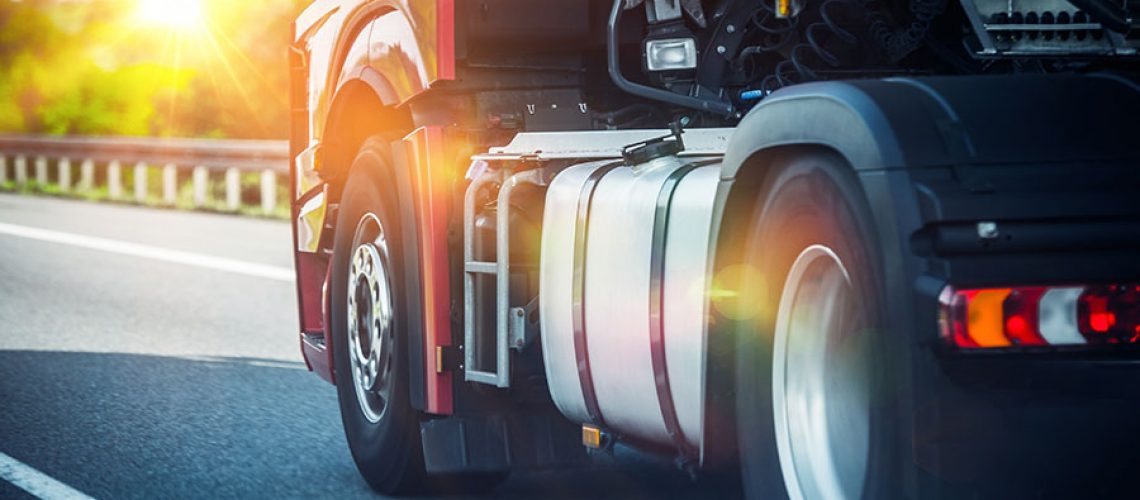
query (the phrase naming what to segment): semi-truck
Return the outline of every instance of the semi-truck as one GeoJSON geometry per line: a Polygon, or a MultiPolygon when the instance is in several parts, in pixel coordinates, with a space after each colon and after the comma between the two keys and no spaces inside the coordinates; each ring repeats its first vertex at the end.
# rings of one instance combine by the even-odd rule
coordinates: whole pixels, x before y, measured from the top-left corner
{"type": "Polygon", "coordinates": [[[620,444],[664,456],[694,476],[738,479],[747,498],[933,498],[1114,496],[1137,492],[1140,429],[1140,82],[1134,78],[1140,40],[1135,0],[315,0],[294,21],[290,58],[292,224],[302,353],[309,369],[335,386],[348,447],[363,478],[381,494],[418,494],[442,484],[486,492],[514,470],[582,466],[620,444]]]}

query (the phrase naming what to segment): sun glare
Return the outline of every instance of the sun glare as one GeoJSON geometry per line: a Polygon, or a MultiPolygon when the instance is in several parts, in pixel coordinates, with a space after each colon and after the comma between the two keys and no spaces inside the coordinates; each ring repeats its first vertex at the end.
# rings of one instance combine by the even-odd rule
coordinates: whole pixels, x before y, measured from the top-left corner
{"type": "Polygon", "coordinates": [[[194,31],[202,28],[205,23],[204,9],[201,0],[138,0],[136,15],[139,22],[149,26],[185,31],[194,31]]]}

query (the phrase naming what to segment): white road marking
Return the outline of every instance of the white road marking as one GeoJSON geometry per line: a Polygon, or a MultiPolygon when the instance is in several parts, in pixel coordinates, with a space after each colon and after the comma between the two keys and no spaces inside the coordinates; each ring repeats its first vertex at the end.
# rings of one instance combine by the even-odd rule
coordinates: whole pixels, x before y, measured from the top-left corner
{"type": "Polygon", "coordinates": [[[254,359],[237,357],[205,356],[189,355],[191,356],[176,356],[180,359],[201,362],[219,364],[242,364],[250,366],[259,367],[293,369],[305,371],[309,371],[304,362],[285,361],[266,359],[254,359]]]}
{"type": "Polygon", "coordinates": [[[257,277],[289,282],[294,282],[294,271],[288,268],[187,252],[159,247],[115,240],[4,223],[0,223],[0,234],[4,234],[80,247],[114,253],[223,271],[257,277]]]}
{"type": "Polygon", "coordinates": [[[0,478],[27,492],[32,495],[45,500],[93,500],[93,498],[80,492],[69,486],[52,478],[25,464],[5,454],[0,453],[0,478]]]}

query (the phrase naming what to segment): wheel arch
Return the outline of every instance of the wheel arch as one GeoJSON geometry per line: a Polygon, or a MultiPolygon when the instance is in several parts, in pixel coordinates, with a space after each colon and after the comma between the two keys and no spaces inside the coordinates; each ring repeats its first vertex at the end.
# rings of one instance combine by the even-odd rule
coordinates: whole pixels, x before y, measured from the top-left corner
{"type": "Polygon", "coordinates": [[[387,135],[396,140],[410,132],[413,128],[411,114],[407,109],[395,107],[384,98],[386,80],[373,70],[367,70],[362,77],[346,81],[338,90],[330,107],[329,117],[322,135],[320,174],[333,188],[330,193],[333,202],[339,199],[339,193],[355,155],[366,139],[376,135],[387,135]]]}
{"type": "Polygon", "coordinates": [[[376,133],[390,133],[402,137],[413,130],[411,113],[404,104],[413,97],[425,91],[433,81],[452,77],[454,63],[453,40],[442,35],[454,28],[454,8],[449,0],[439,0],[421,5],[392,0],[378,0],[361,4],[345,16],[337,35],[327,77],[331,92],[321,128],[322,158],[326,171],[321,173],[324,178],[344,177],[345,171],[363,140],[376,133]],[[434,24],[424,25],[430,19],[434,24]],[[382,34],[374,33],[381,28],[382,34]]]}

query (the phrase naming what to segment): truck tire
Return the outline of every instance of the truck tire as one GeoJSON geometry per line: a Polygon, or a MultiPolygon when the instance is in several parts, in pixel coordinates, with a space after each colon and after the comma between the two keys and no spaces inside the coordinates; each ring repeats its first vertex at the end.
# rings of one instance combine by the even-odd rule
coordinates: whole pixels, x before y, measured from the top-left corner
{"type": "Polygon", "coordinates": [[[765,173],[748,232],[741,292],[745,305],[757,313],[737,327],[736,401],[738,443],[746,498],[838,499],[888,498],[900,495],[901,475],[896,458],[895,415],[883,394],[883,382],[895,362],[882,357],[900,349],[884,350],[882,271],[871,230],[871,219],[860,186],[844,160],[834,153],[806,148],[779,151],[765,173]]]}
{"type": "Polygon", "coordinates": [[[381,186],[381,176],[392,173],[388,140],[375,135],[364,142],[349,171],[342,196],[336,224],[331,287],[331,319],[337,392],[345,434],[356,466],[371,488],[382,494],[391,495],[484,493],[494,488],[508,477],[509,471],[460,473],[429,475],[425,470],[420,429],[421,415],[410,404],[406,338],[408,316],[416,313],[404,299],[404,271],[417,269],[414,259],[404,260],[401,250],[401,234],[396,217],[398,206],[381,186]],[[376,374],[361,373],[365,349],[370,352],[367,361],[376,363],[376,374]],[[366,325],[378,326],[375,338],[369,337],[363,343],[360,335],[366,325]],[[378,314],[363,314],[362,305],[378,305],[378,314]]]}
{"type": "Polygon", "coordinates": [[[395,200],[385,195],[380,183],[381,175],[391,172],[387,142],[380,138],[370,138],[364,142],[350,169],[345,185],[337,218],[331,276],[331,318],[333,359],[339,403],[345,434],[356,466],[371,488],[383,494],[410,494],[420,492],[426,483],[419,432],[419,414],[410,406],[405,334],[409,308],[402,292],[404,266],[402,258],[395,200]]]}

